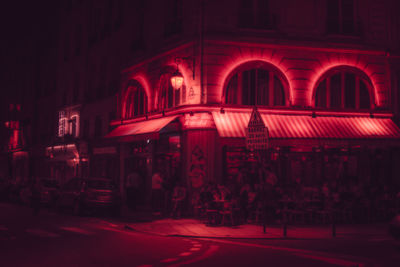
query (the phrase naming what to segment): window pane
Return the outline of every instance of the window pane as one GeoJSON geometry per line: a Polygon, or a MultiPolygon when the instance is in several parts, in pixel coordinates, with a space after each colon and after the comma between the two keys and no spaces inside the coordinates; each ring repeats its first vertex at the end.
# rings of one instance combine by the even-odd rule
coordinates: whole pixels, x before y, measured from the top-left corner
{"type": "Polygon", "coordinates": [[[323,80],[318,86],[316,90],[316,95],[315,102],[316,100],[315,106],[318,107],[326,107],[326,80],[323,80]]]}
{"type": "Polygon", "coordinates": [[[269,5],[268,0],[260,0],[259,2],[258,0],[257,13],[257,27],[262,29],[266,29],[270,28],[270,23],[269,16],[270,14],[269,9],[269,5]]]}
{"type": "Polygon", "coordinates": [[[339,33],[340,29],[339,16],[339,0],[328,0],[327,3],[327,32],[330,33],[339,33]]]}
{"type": "Polygon", "coordinates": [[[342,12],[342,32],[345,34],[350,34],[354,33],[354,5],[353,0],[342,0],[341,6],[342,12]]]}
{"type": "Polygon", "coordinates": [[[355,75],[351,73],[346,73],[345,76],[345,107],[348,108],[355,108],[355,100],[356,102],[355,95],[355,89],[356,91],[355,84],[355,75]]]}
{"type": "Polygon", "coordinates": [[[247,105],[250,103],[250,85],[249,87],[250,81],[250,73],[249,71],[245,71],[243,72],[242,83],[242,104],[247,105]]]}
{"type": "Polygon", "coordinates": [[[340,108],[341,104],[341,74],[339,73],[340,74],[333,75],[330,80],[330,97],[331,107],[334,108],[340,108]]]}
{"type": "Polygon", "coordinates": [[[250,102],[249,104],[251,105],[255,105],[256,93],[256,70],[254,69],[252,70],[250,70],[250,102]]]}
{"type": "Polygon", "coordinates": [[[244,27],[253,27],[253,2],[255,0],[241,0],[241,3],[239,7],[239,26],[244,27]]]}
{"type": "Polygon", "coordinates": [[[275,76],[274,77],[274,105],[277,106],[284,106],[285,104],[285,100],[283,86],[279,78],[275,76]]]}
{"type": "Polygon", "coordinates": [[[269,101],[268,102],[269,92],[268,88],[269,84],[269,72],[265,70],[261,69],[259,69],[257,73],[257,105],[268,105],[269,101]]]}
{"type": "Polygon", "coordinates": [[[368,90],[366,84],[365,85],[364,81],[360,80],[360,108],[363,109],[369,109],[370,107],[370,98],[368,90]]]}
{"type": "Polygon", "coordinates": [[[238,76],[236,73],[230,80],[228,84],[226,95],[226,103],[231,104],[236,104],[238,103],[237,99],[238,81],[238,76]]]}
{"type": "Polygon", "coordinates": [[[165,85],[168,87],[166,87],[168,91],[167,93],[168,95],[168,108],[174,107],[173,106],[173,90],[174,90],[172,86],[170,86],[170,82],[168,81],[166,82],[169,82],[165,85]]]}

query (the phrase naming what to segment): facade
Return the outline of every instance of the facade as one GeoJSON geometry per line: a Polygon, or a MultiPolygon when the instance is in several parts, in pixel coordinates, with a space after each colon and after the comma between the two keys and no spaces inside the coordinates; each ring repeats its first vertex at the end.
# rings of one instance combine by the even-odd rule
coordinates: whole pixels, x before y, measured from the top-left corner
{"type": "MultiPolygon", "coordinates": [[[[173,30],[165,26],[164,38],[171,30],[174,45],[143,59],[139,58],[122,71],[121,87],[118,98],[117,117],[111,124],[115,129],[105,136],[120,148],[120,184],[122,189],[130,172],[141,172],[144,188],[149,196],[151,188],[151,174],[160,171],[169,179],[182,178],[191,193],[198,191],[206,183],[234,184],[241,172],[254,173],[260,168],[260,162],[265,161],[276,174],[282,184],[290,184],[300,180],[307,186],[318,185],[335,180],[378,185],[399,184],[396,178],[399,172],[395,163],[399,157],[399,130],[393,120],[397,119],[398,63],[398,38],[398,21],[388,8],[397,4],[389,1],[382,4],[372,1],[365,5],[358,1],[304,1],[302,12],[298,12],[298,1],[228,1],[198,2],[173,1],[167,5],[174,10],[173,30]],[[245,145],[246,129],[252,110],[256,105],[269,132],[269,149],[260,153],[261,159],[253,161],[245,145]],[[176,90],[170,80],[177,69],[184,78],[183,85],[176,90]],[[391,27],[383,29],[384,20],[392,21],[391,27]],[[388,14],[384,18],[374,12],[388,14]],[[224,17],[220,16],[220,10],[224,10],[224,17]]],[[[144,47],[160,35],[149,26],[145,32],[144,47]]]]}
{"type": "Polygon", "coordinates": [[[307,185],[321,185],[327,181],[346,180],[356,183],[399,186],[399,170],[395,163],[399,160],[400,70],[400,22],[396,12],[399,8],[397,1],[324,0],[280,1],[241,0],[197,1],[170,0],[166,1],[63,1],[59,9],[59,33],[54,73],[56,89],[46,105],[37,108],[46,110],[54,129],[52,138],[41,149],[44,159],[47,174],[63,182],[74,176],[106,177],[115,180],[124,194],[131,173],[140,174],[141,204],[150,203],[151,177],[156,172],[162,173],[166,179],[183,181],[191,195],[208,183],[234,184],[240,173],[256,173],[263,163],[268,165],[283,185],[300,180],[307,185]],[[268,150],[251,153],[246,149],[246,129],[255,106],[268,132],[268,150]],[[170,81],[179,72],[184,81],[178,85],[170,81]]]}

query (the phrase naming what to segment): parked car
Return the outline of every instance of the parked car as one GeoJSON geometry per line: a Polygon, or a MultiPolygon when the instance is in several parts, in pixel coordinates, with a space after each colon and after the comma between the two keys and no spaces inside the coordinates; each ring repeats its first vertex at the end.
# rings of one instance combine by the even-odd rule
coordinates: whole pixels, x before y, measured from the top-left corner
{"type": "Polygon", "coordinates": [[[79,215],[89,211],[102,210],[107,210],[113,215],[117,216],[120,214],[121,200],[118,188],[113,181],[109,179],[99,178],[81,179],[83,178],[73,178],[68,181],[60,191],[59,197],[56,205],[60,208],[72,208],[74,214],[79,215]]]}
{"type": "Polygon", "coordinates": [[[8,180],[6,178],[0,177],[0,201],[4,201],[8,200],[8,197],[10,185],[8,180]]]}
{"type": "Polygon", "coordinates": [[[40,201],[42,205],[50,206],[51,207],[55,205],[58,198],[59,192],[59,185],[57,181],[56,180],[48,179],[41,179],[39,182],[40,201]]]}

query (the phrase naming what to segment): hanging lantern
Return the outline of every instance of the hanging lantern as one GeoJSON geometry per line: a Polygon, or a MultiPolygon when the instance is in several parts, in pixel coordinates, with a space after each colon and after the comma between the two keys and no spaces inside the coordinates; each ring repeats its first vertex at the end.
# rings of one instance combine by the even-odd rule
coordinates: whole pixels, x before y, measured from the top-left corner
{"type": "Polygon", "coordinates": [[[171,76],[171,84],[174,89],[177,90],[181,88],[183,83],[183,77],[179,70],[176,70],[171,76]]]}

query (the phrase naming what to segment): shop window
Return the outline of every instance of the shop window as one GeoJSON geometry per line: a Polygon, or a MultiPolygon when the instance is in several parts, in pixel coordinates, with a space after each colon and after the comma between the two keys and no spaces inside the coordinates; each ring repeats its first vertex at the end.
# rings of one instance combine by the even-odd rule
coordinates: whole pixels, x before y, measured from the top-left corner
{"type": "Polygon", "coordinates": [[[71,136],[76,137],[78,137],[79,133],[78,128],[79,130],[78,125],[79,127],[78,122],[79,124],[78,120],[78,116],[76,115],[74,115],[74,117],[73,115],[69,121],[69,131],[71,135],[71,136]]]}
{"type": "Polygon", "coordinates": [[[366,76],[352,71],[336,69],[327,74],[319,83],[316,90],[315,101],[315,107],[341,109],[339,108],[352,109],[367,109],[371,108],[371,102],[369,90],[372,86],[369,80],[366,76]]]}
{"type": "Polygon", "coordinates": [[[267,106],[285,106],[286,99],[284,87],[284,83],[281,77],[275,70],[266,68],[248,68],[235,73],[229,81],[226,90],[225,103],[230,104],[256,105],[267,106]]]}
{"type": "Polygon", "coordinates": [[[128,85],[127,94],[125,99],[124,114],[124,118],[127,119],[146,114],[147,112],[147,96],[143,88],[137,81],[133,80],[131,80],[128,85]]]}
{"type": "Polygon", "coordinates": [[[275,27],[275,19],[270,10],[270,5],[268,0],[241,0],[239,7],[239,27],[243,28],[258,29],[270,29],[275,27]]]}
{"type": "Polygon", "coordinates": [[[66,133],[66,123],[67,117],[66,119],[65,111],[60,111],[59,114],[59,119],[58,132],[58,136],[61,137],[65,135],[66,133]]]}
{"type": "Polygon", "coordinates": [[[170,80],[171,74],[167,73],[166,74],[162,74],[160,78],[160,84],[158,94],[157,96],[158,110],[162,110],[170,108],[177,106],[181,104],[181,92],[183,89],[184,85],[180,88],[176,90],[173,88],[170,80]]]}
{"type": "Polygon", "coordinates": [[[328,0],[326,7],[326,21],[327,33],[331,34],[352,35],[359,33],[359,28],[358,23],[356,19],[355,0],[328,0]]]}

